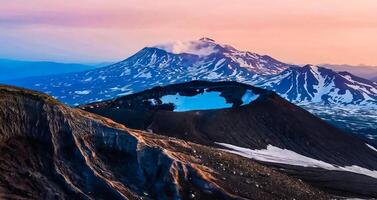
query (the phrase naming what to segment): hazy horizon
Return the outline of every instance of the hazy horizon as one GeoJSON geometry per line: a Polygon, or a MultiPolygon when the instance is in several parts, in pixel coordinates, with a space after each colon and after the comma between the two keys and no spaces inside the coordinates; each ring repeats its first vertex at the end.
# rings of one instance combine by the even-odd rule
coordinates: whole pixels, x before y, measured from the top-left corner
{"type": "Polygon", "coordinates": [[[327,0],[307,1],[293,0],[281,1],[277,0],[257,1],[236,0],[231,2],[225,1],[221,2],[212,0],[203,1],[195,0],[188,2],[170,0],[159,2],[148,0],[139,1],[133,0],[124,1],[116,0],[105,1],[93,0],[54,2],[43,0],[37,0],[25,2],[20,0],[4,0],[0,9],[0,41],[2,45],[0,52],[0,58],[20,60],[38,60],[74,63],[112,62],[122,60],[146,46],[150,46],[171,41],[185,41],[198,39],[202,37],[209,37],[220,43],[232,45],[238,49],[269,55],[287,63],[318,64],[324,63],[377,66],[377,59],[374,49],[377,45],[377,11],[377,1],[369,0],[360,1],[352,0],[346,2],[339,0],[327,0]]]}

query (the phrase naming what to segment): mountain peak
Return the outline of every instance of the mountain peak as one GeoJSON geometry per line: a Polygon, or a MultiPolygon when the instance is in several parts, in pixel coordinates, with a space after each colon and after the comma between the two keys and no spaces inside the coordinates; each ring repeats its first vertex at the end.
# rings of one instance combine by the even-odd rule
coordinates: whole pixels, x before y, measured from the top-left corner
{"type": "Polygon", "coordinates": [[[369,81],[346,72],[336,72],[330,69],[315,65],[306,65],[302,67],[289,68],[284,74],[279,74],[262,81],[257,85],[267,89],[273,90],[292,102],[297,103],[307,103],[305,102],[316,103],[327,105],[331,104],[338,105],[353,105],[371,107],[376,107],[377,97],[376,88],[374,84],[369,81]],[[290,83],[289,87],[286,83],[290,83]]]}
{"type": "Polygon", "coordinates": [[[199,41],[210,42],[214,42],[216,41],[212,39],[207,37],[203,37],[199,39],[199,41]]]}
{"type": "Polygon", "coordinates": [[[307,64],[302,67],[304,68],[314,68],[318,66],[316,66],[311,64],[307,64]]]}

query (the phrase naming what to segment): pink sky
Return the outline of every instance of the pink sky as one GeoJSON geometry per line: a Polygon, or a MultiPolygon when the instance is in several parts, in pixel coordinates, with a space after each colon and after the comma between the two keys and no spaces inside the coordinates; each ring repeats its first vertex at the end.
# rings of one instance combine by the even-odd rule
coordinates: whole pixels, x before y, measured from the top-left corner
{"type": "Polygon", "coordinates": [[[297,63],[340,63],[377,65],[377,0],[235,0],[229,1],[221,0],[192,0],[188,1],[174,0],[66,0],[62,1],[48,0],[2,0],[0,8],[0,57],[6,58],[42,60],[53,60],[71,62],[83,62],[114,61],[126,58],[145,46],[149,46],[170,41],[183,40],[191,40],[203,37],[210,37],[221,43],[230,44],[241,50],[247,50],[262,54],[267,54],[286,62],[297,63]]]}

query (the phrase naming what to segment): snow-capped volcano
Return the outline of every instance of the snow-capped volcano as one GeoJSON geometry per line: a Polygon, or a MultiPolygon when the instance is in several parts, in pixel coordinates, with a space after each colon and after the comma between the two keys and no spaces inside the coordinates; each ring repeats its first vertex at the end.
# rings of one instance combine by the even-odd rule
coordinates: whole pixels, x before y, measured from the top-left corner
{"type": "Polygon", "coordinates": [[[72,105],[92,102],[140,91],[156,86],[195,80],[203,80],[220,81],[229,80],[252,84],[261,81],[264,75],[277,74],[292,66],[276,60],[268,56],[258,54],[245,51],[240,51],[228,45],[217,44],[214,40],[207,38],[203,38],[199,40],[187,42],[178,42],[150,47],[146,47],[127,59],[109,66],[85,72],[68,74],[57,76],[49,76],[6,82],[11,84],[25,87],[45,92],[64,102],[72,105]]]}
{"type": "Polygon", "coordinates": [[[189,54],[196,55],[200,57],[204,57],[213,56],[220,57],[225,59],[224,61],[228,60],[233,65],[248,69],[251,72],[261,75],[267,75],[276,74],[281,72],[291,66],[291,65],[278,61],[266,55],[261,55],[253,53],[246,51],[241,51],[229,45],[222,44],[218,43],[214,40],[209,38],[202,38],[198,40],[182,42],[180,41],[163,44],[154,46],[156,48],[158,48],[170,53],[175,54],[189,54]]]}
{"type": "Polygon", "coordinates": [[[353,75],[347,72],[336,72],[330,69],[311,65],[307,65],[303,67],[292,67],[277,75],[273,75],[258,83],[258,85],[264,88],[272,90],[278,93],[285,98],[292,102],[301,104],[308,103],[334,104],[341,105],[353,105],[377,107],[377,84],[373,82],[353,75]]]}

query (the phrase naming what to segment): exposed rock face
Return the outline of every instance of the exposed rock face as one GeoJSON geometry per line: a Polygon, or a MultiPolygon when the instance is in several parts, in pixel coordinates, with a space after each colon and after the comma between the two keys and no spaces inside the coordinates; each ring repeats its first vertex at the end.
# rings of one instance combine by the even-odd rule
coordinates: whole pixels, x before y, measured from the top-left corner
{"type": "MultiPolygon", "coordinates": [[[[366,145],[365,141],[344,132],[330,125],[301,108],[286,101],[274,93],[247,85],[231,82],[214,83],[210,82],[192,82],[156,88],[139,93],[119,98],[111,101],[107,101],[81,106],[82,109],[108,117],[118,122],[134,128],[148,130],[159,134],[182,139],[214,147],[219,147],[215,142],[226,143],[252,149],[265,149],[269,145],[293,151],[299,154],[337,166],[347,167],[356,165],[373,171],[377,171],[377,152],[366,145]],[[247,105],[223,109],[180,112],[172,112],[171,108],[162,104],[151,106],[148,102],[152,98],[158,99],[165,95],[176,93],[190,95],[194,92],[204,90],[202,89],[222,91],[222,95],[234,97],[230,101],[240,100],[239,91],[252,90],[260,97],[247,105]]],[[[335,193],[340,192],[377,197],[375,189],[377,180],[367,176],[348,172],[340,172],[285,165],[277,165],[283,171],[320,187],[330,190],[335,193]],[[339,184],[339,182],[346,182],[352,184],[339,184]]]]}
{"type": "Polygon", "coordinates": [[[171,138],[129,129],[108,119],[79,110],[67,107],[57,102],[50,97],[42,94],[11,87],[0,86],[0,198],[5,199],[293,199],[326,199],[331,198],[324,193],[304,183],[263,166],[247,159],[211,148],[171,138]]]}

